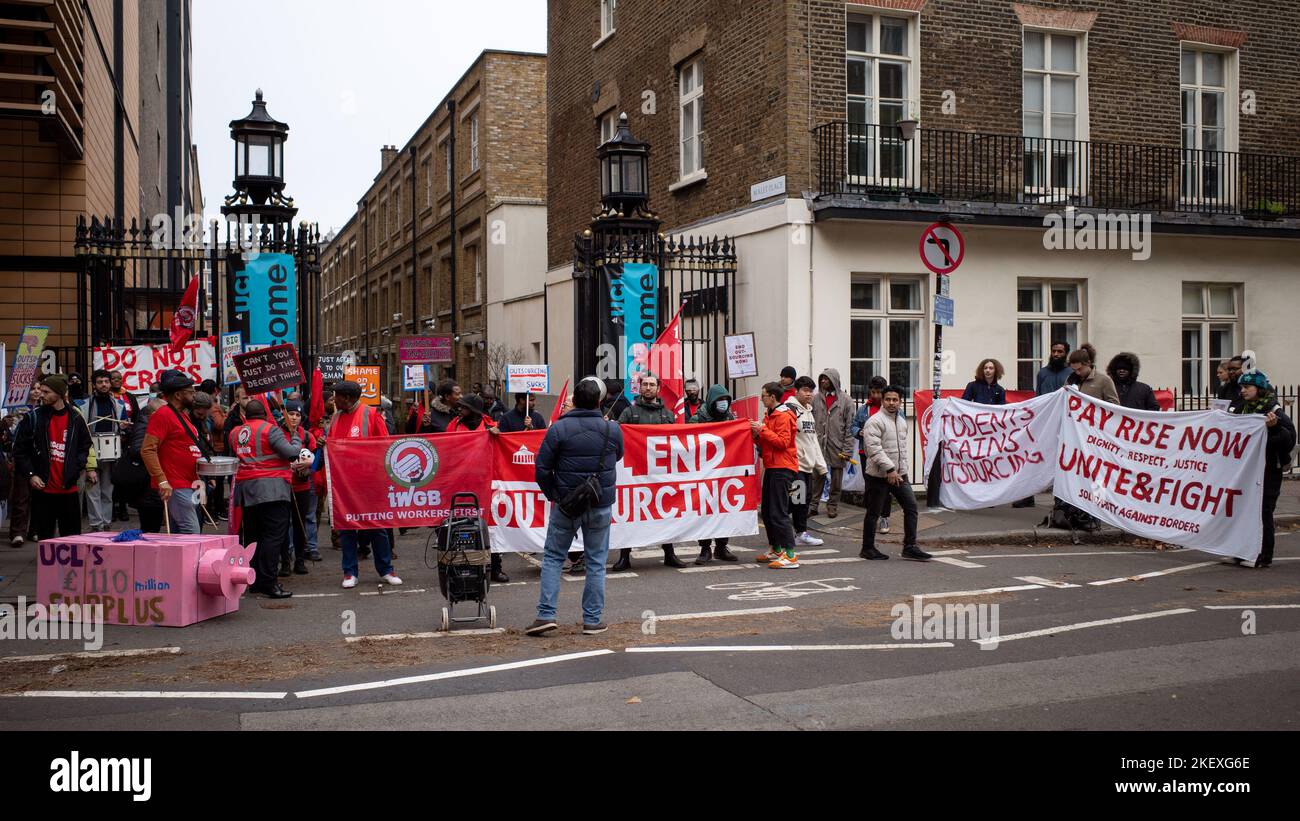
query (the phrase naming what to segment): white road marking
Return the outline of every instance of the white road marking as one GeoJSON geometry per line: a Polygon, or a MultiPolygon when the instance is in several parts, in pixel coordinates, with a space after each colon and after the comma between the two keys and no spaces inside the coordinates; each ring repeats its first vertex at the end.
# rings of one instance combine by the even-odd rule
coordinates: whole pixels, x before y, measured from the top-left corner
{"type": "MultiPolygon", "coordinates": [[[[1090,551],[1088,552],[1056,552],[1009,554],[975,554],[970,557],[980,559],[1023,558],[1044,557],[1085,556],[1103,555],[1114,556],[1127,556],[1152,555],[1152,551],[1090,551]]],[[[1159,551],[1163,553],[1176,552],[1172,551],[1159,551]]]]}
{"type": "Polygon", "coordinates": [[[954,591],[928,594],[918,594],[915,598],[922,598],[971,597],[1029,590],[1034,589],[1041,589],[1043,585],[1035,584],[993,588],[979,590],[954,591]]]}
{"type": "Polygon", "coordinates": [[[754,608],[707,612],[663,615],[657,615],[653,617],[653,621],[665,621],[714,618],[748,615],[768,614],[792,611],[794,608],[787,606],[773,606],[775,607],[754,608]]]}
{"type": "Polygon", "coordinates": [[[1267,605],[1235,605],[1227,606],[1223,605],[1215,606],[1204,606],[1204,609],[1214,610],[1275,609],[1300,609],[1300,604],[1269,604],[1267,605]]]}
{"type": "Polygon", "coordinates": [[[359,593],[362,596],[392,595],[406,593],[415,594],[427,592],[426,588],[402,589],[385,588],[377,591],[367,591],[359,593]]]}
{"type": "Polygon", "coordinates": [[[959,559],[949,556],[935,556],[934,561],[962,568],[983,568],[985,565],[959,559]]]}
{"type": "Polygon", "coordinates": [[[24,691],[16,693],[0,693],[0,697],[38,697],[61,698],[145,698],[170,699],[284,699],[288,692],[231,691],[227,692],[212,691],[52,691],[24,691]]]}
{"type": "MultiPolygon", "coordinates": [[[[642,559],[663,557],[662,549],[658,547],[632,549],[632,557],[642,559]]],[[[695,545],[677,545],[675,552],[681,558],[692,558],[698,555],[700,549],[695,545]]],[[[729,550],[733,552],[754,552],[755,549],[729,545],[729,550]]],[[[616,548],[611,548],[611,552],[616,548]]]]}
{"type": "Polygon", "coordinates": [[[853,557],[825,558],[805,560],[800,559],[799,565],[810,565],[836,563],[867,561],[857,556],[853,557]]]}
{"type": "Polygon", "coordinates": [[[678,573],[696,573],[735,570],[750,569],[768,569],[767,565],[750,562],[739,562],[741,563],[726,564],[711,566],[705,566],[691,567],[678,569],[678,573]]]}
{"type": "Polygon", "coordinates": [[[516,581],[518,582],[497,583],[493,583],[492,586],[496,587],[515,586],[519,586],[531,584],[526,581],[516,581]]]}
{"type": "Polygon", "coordinates": [[[297,698],[309,698],[443,680],[544,665],[611,654],[615,651],[602,649],[541,658],[431,674],[368,682],[363,683],[295,692],[297,698]]]}
{"type": "Polygon", "coordinates": [[[1034,576],[1022,576],[1020,577],[1014,577],[1018,580],[1047,587],[1062,589],[1073,588],[1077,588],[1081,585],[1059,581],[1056,581],[1034,576]]]}
{"type": "Polygon", "coordinates": [[[952,642],[900,642],[889,644],[831,645],[741,645],[719,646],[665,646],[631,647],[625,648],[625,652],[630,653],[714,652],[777,652],[800,651],[855,651],[948,648],[955,647],[952,642]]]}
{"type": "Polygon", "coordinates": [[[937,550],[927,551],[933,556],[949,556],[964,555],[968,554],[968,551],[961,549],[946,549],[944,550],[937,550]]]}
{"type": "Polygon", "coordinates": [[[1189,607],[1174,609],[1114,618],[1073,624],[1002,636],[972,640],[978,644],[999,644],[1003,642],[1027,638],[1044,636],[1076,630],[1155,618],[1172,615],[1192,613],[1197,612],[1189,607]]]}
{"type": "Polygon", "coordinates": [[[292,597],[298,599],[312,598],[335,597],[344,595],[340,593],[312,593],[310,594],[296,594],[292,597]]]}
{"type": "MultiPolygon", "coordinates": [[[[638,573],[630,572],[606,573],[605,579],[634,578],[638,577],[638,573]]],[[[581,581],[585,579],[586,573],[576,576],[562,573],[562,578],[566,581],[581,581]]]]}
{"type": "Polygon", "coordinates": [[[73,659],[117,657],[130,657],[169,654],[178,654],[182,652],[179,646],[168,647],[116,650],[75,652],[56,654],[16,656],[7,656],[0,659],[0,663],[11,662],[40,662],[73,659]]]}
{"type": "Polygon", "coordinates": [[[383,641],[432,638],[459,636],[467,636],[497,634],[504,633],[506,628],[484,628],[480,629],[454,630],[449,632],[442,631],[377,635],[355,636],[345,637],[345,641],[350,643],[368,641],[383,641]]]}
{"type": "Polygon", "coordinates": [[[1300,560],[1300,557],[1276,557],[1272,560],[1278,562],[1285,561],[1295,561],[1300,560]]]}
{"type": "Polygon", "coordinates": [[[1156,577],[1198,568],[1220,564],[1220,561],[1203,562],[1183,565],[1158,571],[1117,578],[1087,582],[1092,586],[1101,586],[1133,580],[1137,580],[1156,577]]]}

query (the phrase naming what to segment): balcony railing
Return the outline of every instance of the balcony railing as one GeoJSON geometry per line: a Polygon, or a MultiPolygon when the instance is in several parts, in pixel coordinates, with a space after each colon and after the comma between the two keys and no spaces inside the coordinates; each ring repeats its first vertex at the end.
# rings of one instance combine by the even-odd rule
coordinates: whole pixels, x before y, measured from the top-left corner
{"type": "Polygon", "coordinates": [[[904,140],[898,127],[833,121],[813,129],[818,155],[818,195],[861,195],[873,200],[930,203],[959,201],[1003,205],[1075,206],[1122,212],[1162,212],[1239,215],[1258,220],[1300,216],[1300,157],[925,129],[918,129],[912,140],[904,140]]]}

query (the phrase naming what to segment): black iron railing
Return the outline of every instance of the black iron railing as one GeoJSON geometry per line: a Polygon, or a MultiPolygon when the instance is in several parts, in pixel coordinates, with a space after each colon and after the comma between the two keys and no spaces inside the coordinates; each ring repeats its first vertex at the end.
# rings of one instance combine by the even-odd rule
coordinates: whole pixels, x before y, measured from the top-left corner
{"type": "Polygon", "coordinates": [[[817,186],[818,195],[860,195],[872,200],[929,203],[960,201],[996,204],[1038,204],[1048,207],[1075,206],[1125,212],[1174,212],[1240,215],[1257,220],[1300,216],[1300,156],[1274,155],[924,129],[905,141],[898,127],[832,121],[813,130],[818,155],[817,186]]]}

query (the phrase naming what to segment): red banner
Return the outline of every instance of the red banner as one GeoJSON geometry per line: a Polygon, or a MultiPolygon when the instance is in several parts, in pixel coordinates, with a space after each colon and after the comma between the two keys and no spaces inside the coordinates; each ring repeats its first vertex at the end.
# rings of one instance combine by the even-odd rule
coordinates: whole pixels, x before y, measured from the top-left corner
{"type": "Polygon", "coordinates": [[[481,504],[487,504],[491,487],[492,437],[485,430],[411,436],[351,439],[331,437],[325,447],[334,525],[341,529],[382,529],[396,527],[430,527],[439,525],[448,517],[453,493],[468,492],[476,494],[481,504]]]}

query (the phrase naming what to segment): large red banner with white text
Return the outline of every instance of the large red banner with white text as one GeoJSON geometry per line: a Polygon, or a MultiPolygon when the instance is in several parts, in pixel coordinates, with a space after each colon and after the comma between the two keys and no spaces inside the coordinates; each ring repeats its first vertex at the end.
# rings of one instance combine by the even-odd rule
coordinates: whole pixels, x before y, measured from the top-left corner
{"type": "Polygon", "coordinates": [[[449,515],[453,494],[460,492],[475,493],[481,506],[487,503],[491,487],[492,437],[484,430],[476,431],[410,436],[358,438],[330,438],[326,445],[326,461],[334,527],[341,529],[383,529],[395,527],[432,527],[443,523],[449,515]]]}
{"type": "MultiPolygon", "coordinates": [[[[617,483],[610,538],[611,550],[710,538],[753,535],[757,533],[757,511],[760,493],[753,442],[747,422],[724,422],[708,424],[652,426],[622,425],[625,457],[617,464],[617,483]]],[[[544,546],[550,505],[534,480],[535,459],[546,433],[538,431],[506,434],[493,437],[495,446],[493,489],[489,520],[493,551],[540,552],[544,546]]]]}

